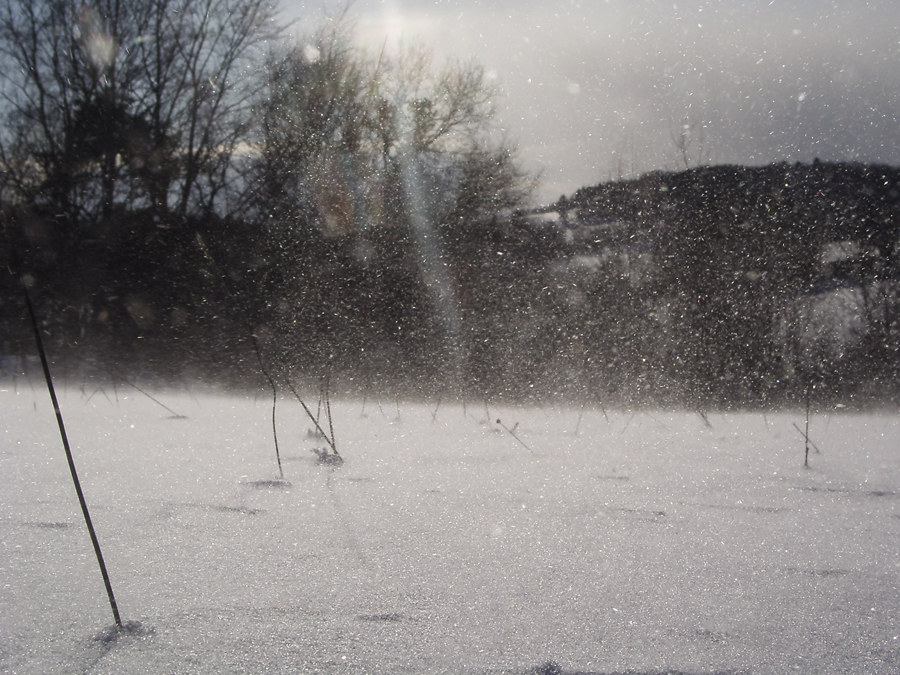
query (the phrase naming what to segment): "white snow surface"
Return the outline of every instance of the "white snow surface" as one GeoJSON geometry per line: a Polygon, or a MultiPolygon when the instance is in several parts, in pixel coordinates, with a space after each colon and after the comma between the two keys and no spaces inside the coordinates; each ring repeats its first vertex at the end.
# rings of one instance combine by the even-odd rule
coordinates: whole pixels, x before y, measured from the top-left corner
{"type": "Polygon", "coordinates": [[[804,469],[801,412],[710,414],[708,427],[697,413],[530,407],[340,400],[332,402],[337,448],[347,461],[337,468],[317,464],[307,418],[295,399],[278,399],[278,437],[287,484],[279,484],[271,426],[271,397],[196,391],[153,391],[156,398],[186,418],[178,420],[137,390],[73,387],[60,392],[61,409],[123,620],[139,622],[139,630],[108,640],[112,616],[69,473],[47,391],[19,384],[0,387],[0,584],[0,671],[11,673],[827,673],[898,673],[900,664],[900,416],[818,412],[811,420],[810,468],[804,469]]]}

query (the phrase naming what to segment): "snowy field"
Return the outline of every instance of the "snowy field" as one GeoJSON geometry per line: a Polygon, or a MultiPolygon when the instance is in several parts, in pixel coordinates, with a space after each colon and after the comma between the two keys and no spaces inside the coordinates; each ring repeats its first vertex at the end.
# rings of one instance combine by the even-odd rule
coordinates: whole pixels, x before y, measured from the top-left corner
{"type": "Polygon", "coordinates": [[[811,421],[810,469],[803,469],[802,413],[712,415],[708,428],[698,414],[538,408],[521,408],[350,401],[333,402],[337,447],[347,461],[337,469],[316,463],[307,419],[295,399],[279,400],[278,427],[286,484],[279,484],[271,431],[271,398],[160,391],[152,394],[185,418],[176,418],[136,390],[63,390],[59,396],[77,465],[124,620],[139,622],[139,630],[115,640],[100,639],[113,620],[72,485],[46,389],[21,382],[0,387],[0,528],[0,670],[12,673],[751,673],[899,673],[900,665],[900,415],[816,414],[811,421]]]}

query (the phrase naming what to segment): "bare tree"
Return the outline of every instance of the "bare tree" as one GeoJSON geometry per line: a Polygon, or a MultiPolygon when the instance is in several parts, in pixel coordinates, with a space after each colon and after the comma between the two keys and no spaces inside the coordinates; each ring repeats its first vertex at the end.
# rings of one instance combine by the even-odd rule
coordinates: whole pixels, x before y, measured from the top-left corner
{"type": "Polygon", "coordinates": [[[352,218],[352,196],[364,188],[362,174],[368,173],[379,142],[374,133],[375,119],[378,113],[375,98],[380,76],[378,65],[369,63],[352,48],[341,24],[323,31],[306,45],[271,54],[267,65],[265,86],[258,97],[256,110],[255,163],[254,187],[257,207],[267,220],[273,218],[292,229],[307,227],[313,211],[336,222],[335,231],[347,226],[352,218]]]}
{"type": "MultiPolygon", "coordinates": [[[[277,210],[282,218],[316,220],[331,233],[346,233],[404,218],[401,164],[414,160],[430,202],[429,214],[437,218],[460,206],[459,191],[497,187],[500,178],[521,183],[517,192],[510,183],[505,186],[506,201],[526,195],[524,174],[513,169],[514,153],[506,143],[492,135],[493,102],[497,92],[480,66],[472,62],[450,63],[435,73],[427,50],[415,48],[389,58],[382,52],[374,59],[352,46],[349,31],[334,26],[311,39],[305,47],[296,48],[270,60],[268,85],[259,107],[259,154],[257,188],[270,217],[277,210]],[[475,180],[474,169],[496,173],[492,180],[475,180]]],[[[497,199],[469,199],[469,203],[494,204],[497,199]]]]}
{"type": "MultiPolygon", "coordinates": [[[[371,337],[389,342],[402,333],[407,344],[428,345],[422,349],[432,353],[436,344],[454,345],[459,331],[447,243],[455,230],[470,227],[503,209],[523,206],[532,184],[517,165],[515,152],[494,131],[491,120],[496,89],[481,67],[472,62],[452,62],[436,70],[426,49],[414,48],[388,55],[385,48],[371,55],[354,46],[349,26],[336,22],[297,47],[271,58],[266,89],[259,103],[255,186],[258,223],[267,234],[264,277],[274,285],[273,295],[290,299],[269,307],[268,323],[281,333],[280,344],[287,345],[304,325],[340,351],[371,337]]],[[[364,354],[373,353],[373,342],[367,343],[364,354]]]]}
{"type": "Polygon", "coordinates": [[[705,125],[701,122],[686,116],[681,121],[676,130],[671,122],[669,128],[670,138],[678,153],[680,159],[685,169],[700,166],[709,161],[709,150],[706,145],[705,130],[705,125]]]}
{"type": "Polygon", "coordinates": [[[0,139],[0,160],[9,199],[42,205],[74,224],[95,222],[122,208],[151,210],[156,220],[228,210],[226,189],[234,155],[247,131],[251,97],[259,81],[246,66],[278,32],[271,6],[263,0],[103,0],[88,5],[75,0],[8,0],[0,14],[0,54],[7,65],[0,74],[5,126],[0,139]]]}

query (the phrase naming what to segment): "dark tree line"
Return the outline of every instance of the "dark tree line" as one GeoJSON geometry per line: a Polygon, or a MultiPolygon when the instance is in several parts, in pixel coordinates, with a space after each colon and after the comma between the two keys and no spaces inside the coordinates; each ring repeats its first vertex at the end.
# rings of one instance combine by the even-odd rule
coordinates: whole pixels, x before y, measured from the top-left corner
{"type": "MultiPolygon", "coordinates": [[[[52,342],[62,349],[82,344],[109,357],[128,359],[141,339],[151,345],[158,333],[178,356],[180,340],[205,332],[220,312],[215,303],[235,290],[233,278],[219,274],[223,262],[215,249],[233,249],[250,226],[233,218],[242,200],[236,179],[236,157],[250,127],[258,81],[244,74],[277,30],[272,28],[273,11],[262,0],[100,0],[96,2],[8,0],[0,11],[1,98],[0,175],[4,213],[4,246],[7,259],[18,255],[14,273],[28,276],[52,342]],[[227,245],[218,235],[227,228],[233,241],[227,245]]],[[[13,280],[3,279],[7,315],[20,305],[13,280]]]]}
{"type": "Polygon", "coordinates": [[[491,128],[495,91],[480,65],[461,61],[434,68],[426,50],[370,55],[353,46],[343,21],[325,21],[321,32],[288,42],[269,5],[259,0],[101,0],[97,2],[9,0],[0,13],[0,54],[7,66],[0,74],[0,194],[3,204],[3,255],[12,274],[3,278],[4,353],[27,350],[17,327],[23,308],[18,282],[27,280],[44,321],[48,344],[68,359],[92,360],[119,368],[139,361],[152,370],[226,371],[229,377],[247,376],[247,350],[255,333],[286,375],[369,368],[372,353],[424,365],[438,342],[446,355],[454,354],[451,311],[438,316],[429,308],[454,299],[443,295],[448,279],[437,241],[439,228],[463,228],[486,213],[523,205],[532,183],[518,168],[513,150],[491,128]]]}
{"type": "Polygon", "coordinates": [[[4,273],[0,282],[3,354],[29,352],[20,282],[28,283],[43,321],[45,340],[60,363],[101,372],[142,369],[161,377],[260,382],[252,335],[279,377],[319,379],[328,375],[345,387],[518,398],[567,397],[598,401],[710,406],[788,403],[813,386],[819,398],[874,401],[897,397],[900,372],[897,169],[849,164],[700,168],[585,188],[546,209],[528,210],[533,181],[520,170],[513,150],[490,126],[496,92],[478,64],[463,62],[434,67],[425,51],[370,55],[358,49],[340,20],[298,42],[286,43],[267,4],[256,0],[105,0],[95,3],[9,1],[0,16],[0,53],[3,57],[0,153],[4,273]]]}

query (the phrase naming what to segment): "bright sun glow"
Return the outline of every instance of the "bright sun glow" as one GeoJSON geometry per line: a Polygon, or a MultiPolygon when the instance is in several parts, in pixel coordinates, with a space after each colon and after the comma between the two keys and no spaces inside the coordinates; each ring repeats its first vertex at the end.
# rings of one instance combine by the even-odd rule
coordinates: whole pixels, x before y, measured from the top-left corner
{"type": "Polygon", "coordinates": [[[391,3],[382,13],[361,20],[357,25],[357,34],[362,43],[379,50],[384,48],[388,54],[395,53],[414,45],[433,45],[442,28],[442,23],[433,16],[406,11],[402,11],[391,3]]]}

